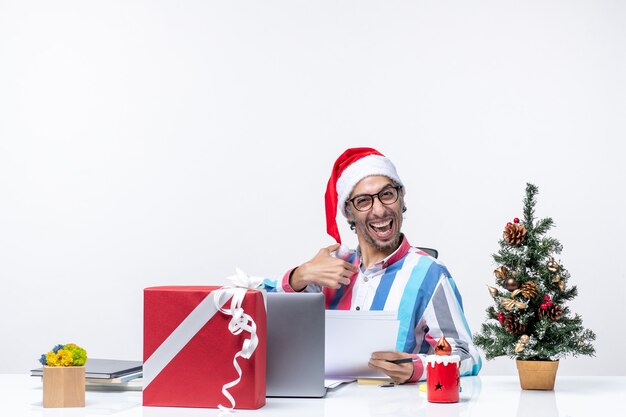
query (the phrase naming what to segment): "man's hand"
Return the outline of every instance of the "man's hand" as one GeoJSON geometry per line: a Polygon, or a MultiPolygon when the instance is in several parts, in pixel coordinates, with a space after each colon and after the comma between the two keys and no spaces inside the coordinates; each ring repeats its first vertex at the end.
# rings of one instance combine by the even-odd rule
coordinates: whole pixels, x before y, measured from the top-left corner
{"type": "Polygon", "coordinates": [[[312,259],[296,268],[292,273],[290,280],[291,287],[296,291],[300,291],[310,284],[316,284],[324,287],[335,288],[339,288],[341,284],[348,285],[352,275],[358,272],[358,267],[338,258],[331,256],[331,253],[339,248],[340,244],[335,244],[321,249],[312,259]]]}
{"type": "Polygon", "coordinates": [[[406,359],[411,358],[411,355],[401,352],[373,352],[368,364],[369,368],[382,372],[389,376],[395,384],[401,384],[406,382],[413,376],[414,366],[412,362],[407,363],[395,364],[389,361],[401,359],[406,359]]]}

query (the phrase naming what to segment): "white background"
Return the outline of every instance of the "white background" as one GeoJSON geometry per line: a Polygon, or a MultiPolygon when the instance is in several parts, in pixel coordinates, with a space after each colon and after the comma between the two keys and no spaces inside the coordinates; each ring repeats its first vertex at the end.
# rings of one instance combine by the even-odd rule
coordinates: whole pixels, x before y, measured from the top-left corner
{"type": "MultiPolygon", "coordinates": [[[[24,372],[37,365],[36,358],[57,343],[77,342],[93,357],[142,358],[142,288],[155,285],[220,284],[238,266],[252,275],[280,278],[286,269],[311,258],[320,247],[333,243],[325,233],[323,194],[333,160],[348,146],[373,146],[392,158],[407,188],[406,232],[412,244],[437,247],[461,290],[471,328],[477,331],[491,302],[485,284],[494,284],[492,257],[506,222],[520,216],[526,181],[539,186],[538,217],[552,216],[558,226],[550,233],[565,245],[560,259],[579,288],[579,297],[569,304],[597,334],[597,357],[563,359],[560,368],[563,375],[624,375],[624,325],[626,213],[624,151],[626,128],[626,5],[619,1],[293,1],[0,1],[0,372],[24,372]]],[[[483,374],[514,374],[514,362],[506,358],[484,363],[483,374]]],[[[352,246],[356,240],[341,220],[343,234],[352,246]]]]}

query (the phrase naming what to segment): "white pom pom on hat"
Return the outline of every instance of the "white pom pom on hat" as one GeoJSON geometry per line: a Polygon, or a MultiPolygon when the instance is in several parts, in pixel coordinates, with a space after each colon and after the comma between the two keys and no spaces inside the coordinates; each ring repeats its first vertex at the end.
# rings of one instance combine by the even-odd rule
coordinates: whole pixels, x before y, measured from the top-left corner
{"type": "Polygon", "coordinates": [[[344,216],[347,216],[345,204],[354,188],[362,179],[370,176],[381,175],[396,181],[399,185],[403,185],[392,162],[374,148],[348,148],[335,162],[327,187],[325,197],[327,233],[341,244],[341,240],[336,221],[337,208],[339,208],[344,216]]]}

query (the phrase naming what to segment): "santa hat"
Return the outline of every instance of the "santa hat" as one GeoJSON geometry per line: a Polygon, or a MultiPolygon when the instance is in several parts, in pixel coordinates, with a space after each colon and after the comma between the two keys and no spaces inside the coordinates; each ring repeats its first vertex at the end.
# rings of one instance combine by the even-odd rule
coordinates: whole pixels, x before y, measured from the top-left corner
{"type": "Polygon", "coordinates": [[[345,204],[357,183],[366,177],[378,175],[386,176],[401,185],[403,185],[392,162],[378,151],[372,148],[352,148],[346,150],[337,160],[334,165],[327,187],[325,195],[326,218],[327,224],[327,233],[335,239],[338,243],[342,243],[336,221],[337,209],[339,207],[343,215],[347,217],[345,204]]]}

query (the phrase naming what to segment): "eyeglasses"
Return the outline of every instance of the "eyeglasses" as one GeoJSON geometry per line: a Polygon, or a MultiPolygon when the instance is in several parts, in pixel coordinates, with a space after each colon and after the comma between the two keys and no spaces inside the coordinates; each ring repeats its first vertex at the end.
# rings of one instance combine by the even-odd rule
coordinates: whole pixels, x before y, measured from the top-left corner
{"type": "Polygon", "coordinates": [[[361,194],[347,201],[351,202],[355,209],[361,212],[367,211],[372,208],[374,201],[374,197],[377,197],[380,202],[385,205],[390,205],[396,202],[399,196],[399,190],[403,187],[399,186],[394,186],[388,185],[379,192],[375,194],[361,194]]]}

